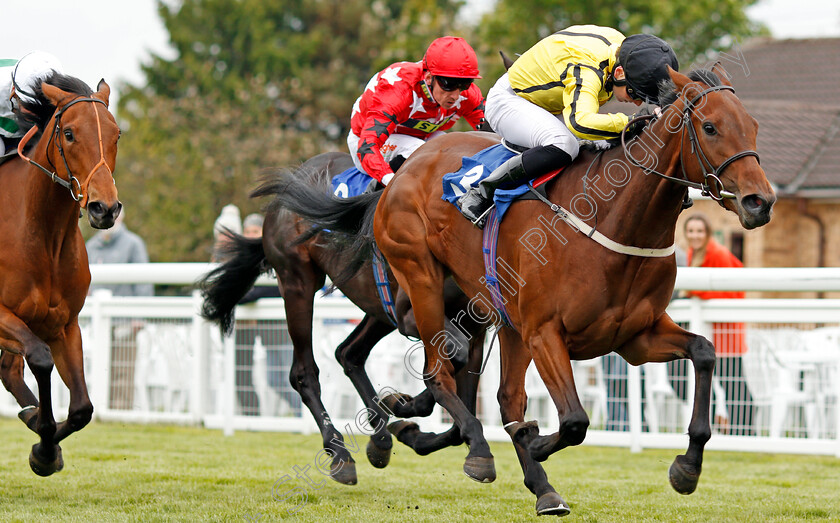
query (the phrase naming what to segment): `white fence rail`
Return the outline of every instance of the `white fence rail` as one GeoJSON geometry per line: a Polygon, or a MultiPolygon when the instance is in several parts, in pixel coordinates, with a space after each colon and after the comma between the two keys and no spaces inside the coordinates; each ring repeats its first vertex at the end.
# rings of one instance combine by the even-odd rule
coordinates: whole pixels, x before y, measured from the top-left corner
{"type": "MultiPolygon", "coordinates": [[[[282,299],[266,299],[238,308],[235,335],[222,340],[215,326],[199,318],[200,297],[113,297],[105,291],[89,297],[81,316],[87,378],[97,419],[137,422],[169,422],[199,424],[231,432],[237,430],[316,431],[316,425],[287,380],[293,351],[287,333],[282,299]]],[[[840,300],[785,299],[765,300],[691,300],[676,300],[668,310],[673,319],[712,339],[714,328],[743,322],[748,349],[741,368],[733,377],[724,372],[715,380],[715,434],[707,448],[714,449],[840,455],[840,300]],[[738,411],[750,412],[742,426],[735,423],[738,411]]],[[[586,444],[627,446],[633,450],[649,447],[685,448],[693,380],[690,368],[656,363],[632,368],[615,356],[574,363],[578,393],[592,421],[586,444]]],[[[333,356],[335,348],[363,314],[345,298],[319,297],[316,302],[313,335],[325,406],[339,427],[361,428],[354,419],[364,406],[333,356]]],[[[840,269],[679,269],[677,288],[728,290],[840,291],[840,269]]],[[[422,351],[409,351],[414,344],[393,333],[374,348],[367,367],[376,390],[386,387],[415,394],[424,387],[414,376],[422,366],[422,351]]],[[[92,265],[94,283],[150,283],[188,286],[213,267],[208,264],[92,265]]],[[[500,424],[495,396],[498,385],[498,355],[490,356],[479,390],[479,413],[489,439],[508,440],[500,424]]],[[[557,414],[537,374],[530,368],[526,383],[529,399],[528,417],[539,420],[543,432],[557,429],[557,414]]],[[[444,430],[446,415],[438,408],[430,419],[418,420],[425,430],[444,430]]],[[[60,382],[52,386],[58,414],[66,410],[70,398],[60,382]]],[[[18,408],[8,393],[0,401],[0,415],[16,415],[18,408]]],[[[731,358],[720,358],[718,366],[728,365],[731,358]]],[[[264,277],[259,283],[273,284],[264,277]]]]}

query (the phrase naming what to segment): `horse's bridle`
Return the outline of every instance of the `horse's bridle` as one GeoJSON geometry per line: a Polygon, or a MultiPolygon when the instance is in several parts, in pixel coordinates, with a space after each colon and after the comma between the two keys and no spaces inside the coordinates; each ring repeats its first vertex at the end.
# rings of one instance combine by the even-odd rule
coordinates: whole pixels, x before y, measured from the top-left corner
{"type": "MultiPolygon", "coordinates": [[[[78,202],[83,200],[82,187],[88,184],[94,172],[103,164],[112,175],[113,171],[105,160],[104,153],[101,124],[96,103],[103,104],[107,109],[107,102],[91,97],[79,97],[69,102],[56,112],[54,116],[55,122],[54,130],[49,139],[47,146],[47,158],[51,167],[56,168],[49,156],[49,149],[54,139],[68,174],[68,179],[64,179],[58,176],[56,171],[50,170],[25,155],[23,151],[26,145],[36,133],[38,129],[37,124],[32,127],[21,140],[17,147],[18,154],[23,160],[37,167],[49,176],[52,181],[69,190],[74,201],[78,202]],[[66,110],[73,105],[82,102],[93,102],[96,115],[100,155],[100,160],[90,171],[84,182],[80,182],[72,173],[66,159],[59,135],[61,128],[61,118],[66,110]]],[[[80,206],[85,207],[87,202],[82,202],[80,206]]]]}
{"type": "MultiPolygon", "coordinates": [[[[680,162],[682,173],[682,178],[678,178],[665,174],[643,165],[630,154],[626,154],[627,158],[637,167],[641,168],[646,174],[655,174],[665,179],[682,185],[700,190],[704,196],[708,196],[722,205],[722,199],[734,197],[724,194],[723,184],[720,179],[725,169],[734,162],[745,157],[755,157],[760,164],[759,154],[753,150],[745,150],[731,156],[724,161],[716,168],[710,162],[701,147],[696,131],[691,123],[691,116],[694,112],[696,102],[709,93],[724,90],[735,92],[733,86],[723,85],[708,88],[702,91],[686,104],[681,119],[680,162]],[[683,145],[686,133],[687,128],[692,151],[696,157],[704,174],[704,181],[701,183],[689,181],[685,169],[685,163],[683,159],[683,145]],[[716,190],[712,191],[710,179],[716,190]]],[[[626,150],[625,135],[626,129],[634,122],[649,119],[657,119],[656,115],[644,115],[631,120],[621,134],[622,147],[626,150]]]]}

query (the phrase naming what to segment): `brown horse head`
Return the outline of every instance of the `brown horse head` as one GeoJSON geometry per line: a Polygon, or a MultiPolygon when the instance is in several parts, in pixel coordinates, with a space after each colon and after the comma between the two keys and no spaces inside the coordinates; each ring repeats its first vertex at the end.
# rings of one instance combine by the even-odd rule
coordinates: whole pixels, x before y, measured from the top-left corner
{"type": "Polygon", "coordinates": [[[681,102],[682,116],[688,123],[683,131],[683,168],[689,180],[709,185],[712,198],[719,201],[723,207],[736,213],[743,227],[749,230],[769,222],[776,195],[761,167],[756,149],[758,123],[746,110],[736,95],[723,69],[717,66],[711,70],[696,70],[691,78],[673,70],[668,70],[681,102]],[[723,190],[731,193],[734,197],[724,197],[723,190]]]}
{"type": "Polygon", "coordinates": [[[113,176],[120,130],[113,116],[108,109],[110,89],[105,81],[101,79],[97,91],[89,97],[83,97],[46,83],[42,83],[42,91],[48,100],[56,107],[54,136],[49,146],[55,149],[47,152],[51,158],[62,158],[56,162],[58,173],[78,186],[81,207],[88,210],[88,219],[91,226],[98,229],[106,229],[112,227],[122,208],[113,176]],[[66,170],[63,174],[62,167],[66,170]]]}

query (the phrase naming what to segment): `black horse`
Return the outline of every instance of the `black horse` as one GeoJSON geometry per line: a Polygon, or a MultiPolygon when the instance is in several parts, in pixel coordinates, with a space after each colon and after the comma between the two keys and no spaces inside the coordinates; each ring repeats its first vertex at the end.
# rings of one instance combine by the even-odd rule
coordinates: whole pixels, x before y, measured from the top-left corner
{"type": "MultiPolygon", "coordinates": [[[[226,253],[228,261],[209,273],[199,282],[204,300],[202,316],[219,324],[225,335],[233,331],[234,308],[260,275],[274,269],[284,302],[289,333],[295,349],[289,380],[317,422],[325,448],[333,458],[331,469],[333,479],[343,484],[355,484],[357,480],[354,460],[344,444],[342,435],[333,424],[320,398],[319,370],[313,357],[312,336],[314,297],[329,276],[334,285],[365,313],[363,320],[337,348],[335,355],[368,409],[370,427],[375,431],[366,449],[369,462],[379,469],[388,465],[392,446],[391,432],[421,455],[464,442],[455,426],[442,434],[423,433],[415,423],[400,421],[387,425],[389,413],[403,418],[429,416],[436,402],[428,389],[413,398],[403,394],[390,394],[380,399],[365,371],[364,365],[374,345],[396,328],[405,336],[419,337],[409,300],[400,291],[389,270],[387,274],[395,299],[395,318],[390,318],[380,299],[373,273],[373,253],[366,257],[367,263],[350,264],[352,248],[348,248],[346,235],[315,229],[296,212],[311,212],[308,203],[330,191],[330,178],[353,165],[351,157],[344,153],[324,153],[310,159],[296,169],[279,171],[268,176],[250,197],[273,196],[267,207],[262,239],[253,239],[230,233],[231,241],[226,253]]],[[[460,323],[462,332],[452,325],[453,334],[465,342],[460,346],[469,348],[452,356],[459,393],[467,406],[474,412],[486,327],[467,319],[460,323]]],[[[447,308],[452,311],[463,310],[467,301],[453,281],[445,289],[447,308]]],[[[364,217],[353,215],[355,207],[335,219],[362,221],[364,217]]]]}

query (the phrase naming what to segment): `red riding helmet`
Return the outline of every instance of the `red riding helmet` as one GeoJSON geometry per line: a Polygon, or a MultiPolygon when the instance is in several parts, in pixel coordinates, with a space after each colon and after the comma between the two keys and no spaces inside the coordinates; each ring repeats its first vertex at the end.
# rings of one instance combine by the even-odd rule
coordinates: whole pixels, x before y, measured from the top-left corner
{"type": "Polygon", "coordinates": [[[434,40],[429,46],[425,54],[423,61],[424,68],[430,71],[432,75],[454,78],[467,78],[480,79],[476,54],[472,47],[462,38],[450,36],[446,36],[434,40]]]}

